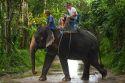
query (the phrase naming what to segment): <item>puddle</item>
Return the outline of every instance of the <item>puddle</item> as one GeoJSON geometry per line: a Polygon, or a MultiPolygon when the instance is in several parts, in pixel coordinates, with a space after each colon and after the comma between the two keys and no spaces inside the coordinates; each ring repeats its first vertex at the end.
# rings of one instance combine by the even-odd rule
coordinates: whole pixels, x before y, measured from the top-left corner
{"type": "Polygon", "coordinates": [[[69,70],[71,78],[72,77],[78,77],[78,73],[79,71],[78,70],[79,66],[78,68],[79,61],[73,60],[68,60],[69,70]]]}

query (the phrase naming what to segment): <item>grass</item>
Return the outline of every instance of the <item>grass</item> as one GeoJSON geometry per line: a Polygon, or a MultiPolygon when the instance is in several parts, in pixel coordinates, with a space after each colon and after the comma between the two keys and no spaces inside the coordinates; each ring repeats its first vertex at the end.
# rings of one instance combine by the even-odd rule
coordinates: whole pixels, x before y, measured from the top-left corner
{"type": "MultiPolygon", "coordinates": [[[[21,73],[22,71],[22,73],[26,71],[31,70],[31,62],[30,55],[28,51],[24,49],[25,50],[18,50],[14,51],[11,55],[3,54],[1,55],[0,62],[0,76],[2,76],[6,74],[8,74],[21,73]]],[[[45,52],[42,50],[43,51],[39,50],[36,52],[36,65],[39,66],[40,65],[41,66],[43,64],[45,52]]]]}

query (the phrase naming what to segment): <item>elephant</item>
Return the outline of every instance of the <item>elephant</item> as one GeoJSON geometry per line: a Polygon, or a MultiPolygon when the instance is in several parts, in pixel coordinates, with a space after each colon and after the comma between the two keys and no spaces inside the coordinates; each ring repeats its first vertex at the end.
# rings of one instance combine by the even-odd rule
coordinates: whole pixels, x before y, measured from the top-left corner
{"type": "Polygon", "coordinates": [[[71,79],[69,72],[68,63],[67,64],[67,59],[77,60],[81,60],[84,64],[83,74],[82,75],[81,79],[84,80],[89,80],[89,73],[90,65],[94,66],[100,73],[102,76],[102,78],[105,78],[107,75],[107,71],[104,67],[99,60],[99,52],[100,52],[99,48],[99,44],[97,39],[94,34],[87,30],[85,30],[81,29],[75,32],[63,32],[63,35],[62,32],[58,29],[57,29],[52,32],[52,31],[47,29],[43,27],[42,26],[38,32],[39,32],[40,37],[37,37],[33,36],[32,39],[30,46],[31,59],[32,63],[32,73],[35,74],[36,74],[35,67],[35,53],[37,50],[38,49],[45,49],[46,51],[45,59],[44,62],[41,75],[39,79],[40,81],[44,81],[47,80],[47,76],[46,78],[49,69],[56,55],[58,56],[63,70],[64,76],[63,80],[68,81],[72,80],[71,79]]]}

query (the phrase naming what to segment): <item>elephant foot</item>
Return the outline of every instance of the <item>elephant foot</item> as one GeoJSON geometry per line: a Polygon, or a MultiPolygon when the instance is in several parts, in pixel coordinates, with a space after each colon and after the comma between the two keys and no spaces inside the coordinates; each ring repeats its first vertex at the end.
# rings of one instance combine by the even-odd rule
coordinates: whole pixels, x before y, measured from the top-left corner
{"type": "Polygon", "coordinates": [[[61,80],[66,81],[70,81],[72,79],[69,77],[65,77],[61,80]]]}
{"type": "Polygon", "coordinates": [[[39,81],[43,81],[47,80],[46,76],[40,76],[39,79],[39,81]]]}
{"type": "Polygon", "coordinates": [[[107,70],[104,70],[103,74],[102,72],[102,79],[106,78],[107,74],[107,70]]]}
{"type": "Polygon", "coordinates": [[[89,74],[84,74],[81,78],[81,80],[89,80],[89,74]]]}

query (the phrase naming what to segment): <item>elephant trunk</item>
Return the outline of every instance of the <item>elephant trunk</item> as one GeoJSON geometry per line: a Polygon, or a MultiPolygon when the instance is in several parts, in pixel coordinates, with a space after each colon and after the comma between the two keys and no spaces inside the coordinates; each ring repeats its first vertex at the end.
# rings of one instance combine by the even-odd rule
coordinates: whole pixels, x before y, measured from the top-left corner
{"type": "Polygon", "coordinates": [[[36,46],[35,37],[33,36],[31,41],[30,48],[31,61],[32,65],[32,73],[35,74],[36,74],[35,67],[35,58],[36,46]]]}
{"type": "Polygon", "coordinates": [[[33,52],[32,51],[31,56],[32,68],[32,73],[35,74],[36,74],[35,67],[35,52],[33,52]]]}

